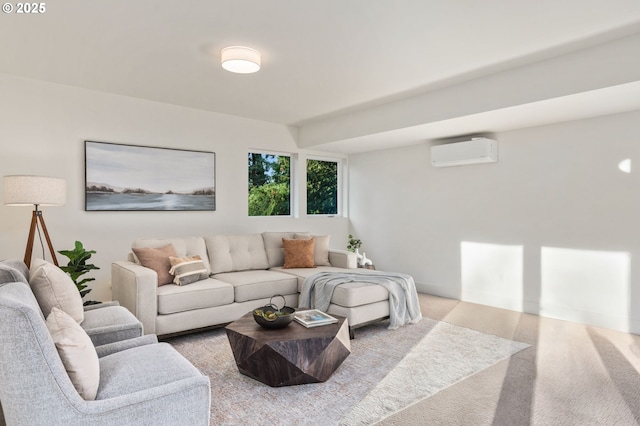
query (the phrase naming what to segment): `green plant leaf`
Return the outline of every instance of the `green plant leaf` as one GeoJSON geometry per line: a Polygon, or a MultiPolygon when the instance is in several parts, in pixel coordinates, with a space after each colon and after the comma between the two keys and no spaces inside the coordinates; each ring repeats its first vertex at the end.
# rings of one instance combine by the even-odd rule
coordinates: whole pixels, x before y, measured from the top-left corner
{"type": "MultiPolygon", "coordinates": [[[[85,296],[92,290],[87,288],[86,283],[96,279],[91,277],[86,277],[80,280],[81,276],[93,270],[101,269],[93,264],[88,264],[86,263],[96,251],[92,250],[86,250],[80,241],[75,241],[74,248],[73,250],[61,250],[57,252],[70,259],[66,266],[61,266],[60,269],[67,273],[76,286],[82,298],[85,296]]],[[[86,301],[84,305],[99,303],[100,302],[86,301]]]]}

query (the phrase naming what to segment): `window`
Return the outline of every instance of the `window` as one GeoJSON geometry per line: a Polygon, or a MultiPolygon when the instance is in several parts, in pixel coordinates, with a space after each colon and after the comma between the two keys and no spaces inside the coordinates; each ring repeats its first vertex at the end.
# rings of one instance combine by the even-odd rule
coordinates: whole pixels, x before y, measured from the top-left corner
{"type": "Polygon", "coordinates": [[[285,216],[291,214],[291,178],[290,174],[291,162],[291,157],[286,155],[249,152],[248,157],[248,186],[249,216],[285,216]]]}
{"type": "Polygon", "coordinates": [[[338,162],[314,159],[307,159],[307,169],[307,214],[312,215],[336,215],[338,211],[338,162]]]}

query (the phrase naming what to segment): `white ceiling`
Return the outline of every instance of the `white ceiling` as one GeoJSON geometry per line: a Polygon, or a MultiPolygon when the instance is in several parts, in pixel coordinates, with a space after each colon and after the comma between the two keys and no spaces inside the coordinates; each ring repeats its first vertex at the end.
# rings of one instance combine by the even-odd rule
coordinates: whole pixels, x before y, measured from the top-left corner
{"type": "MultiPolygon", "coordinates": [[[[479,0],[223,0],[57,0],[46,3],[46,13],[36,15],[3,14],[0,18],[0,72],[139,98],[300,127],[419,94],[448,85],[536,61],[640,31],[640,0],[539,0],[533,1],[479,0]],[[228,45],[247,45],[262,52],[262,69],[256,74],[236,75],[220,68],[219,50],[228,45]]],[[[388,144],[378,134],[352,148],[354,141],[330,141],[326,148],[347,152],[385,148],[388,144]]],[[[453,135],[454,130],[435,132],[439,138],[453,135]]],[[[394,143],[407,142],[407,138],[398,137],[394,143]]],[[[628,94],[622,99],[629,109],[628,94]]]]}

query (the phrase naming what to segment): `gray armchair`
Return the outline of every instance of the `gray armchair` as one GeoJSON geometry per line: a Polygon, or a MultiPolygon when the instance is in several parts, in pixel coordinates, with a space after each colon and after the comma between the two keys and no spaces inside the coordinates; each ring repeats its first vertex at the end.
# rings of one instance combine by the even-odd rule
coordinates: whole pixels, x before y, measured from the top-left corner
{"type": "MultiPolygon", "coordinates": [[[[87,333],[95,346],[97,346],[132,338],[143,335],[143,325],[134,315],[116,301],[112,301],[94,305],[84,306],[84,320],[81,326],[87,333]]],[[[20,260],[2,260],[0,263],[0,283],[11,282],[22,282],[29,286],[29,270],[24,262],[20,260]]]]}
{"type": "Polygon", "coordinates": [[[33,293],[23,282],[0,283],[0,336],[2,343],[0,350],[0,399],[7,425],[115,425],[122,424],[175,425],[179,424],[208,425],[210,414],[210,380],[198,371],[191,363],[166,343],[158,343],[154,334],[97,347],[100,366],[100,381],[95,401],[82,400],[66,372],[33,293]]]}

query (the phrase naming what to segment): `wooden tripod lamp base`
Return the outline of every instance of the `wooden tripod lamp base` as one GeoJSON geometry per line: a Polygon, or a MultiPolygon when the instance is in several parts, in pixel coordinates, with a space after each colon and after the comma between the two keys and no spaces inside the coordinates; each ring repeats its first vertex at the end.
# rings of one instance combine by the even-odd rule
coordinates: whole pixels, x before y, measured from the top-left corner
{"type": "Polygon", "coordinates": [[[38,209],[37,204],[36,207],[32,213],[32,218],[24,258],[24,262],[29,269],[30,266],[32,255],[34,239],[35,235],[35,231],[39,222],[43,231],[54,265],[58,266],[58,264],[54,250],[42,215],[42,211],[38,209]]]}
{"type": "MultiPolygon", "coordinates": [[[[29,175],[9,175],[3,177],[3,200],[5,205],[20,206],[34,206],[24,259],[26,266],[30,268],[35,234],[36,228],[39,231],[39,224],[44,233],[51,255],[53,263],[58,266],[56,256],[41,212],[38,206],[64,206],[66,199],[66,182],[63,178],[29,175]]],[[[42,245],[41,234],[39,233],[40,240],[42,245]]],[[[44,245],[43,247],[43,257],[44,255],[44,245]]]]}

